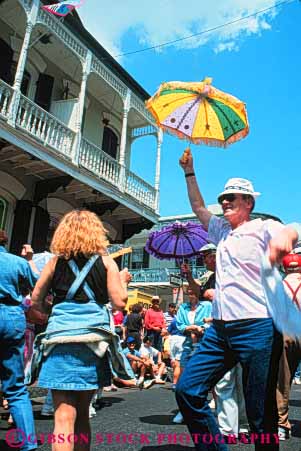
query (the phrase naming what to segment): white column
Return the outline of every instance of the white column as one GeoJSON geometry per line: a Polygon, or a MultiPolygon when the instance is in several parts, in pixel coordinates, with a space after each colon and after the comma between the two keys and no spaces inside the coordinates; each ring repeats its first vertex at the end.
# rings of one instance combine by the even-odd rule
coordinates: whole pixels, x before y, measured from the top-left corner
{"type": "Polygon", "coordinates": [[[24,74],[27,59],[28,51],[30,47],[30,41],[33,29],[36,22],[39,9],[39,0],[33,0],[33,2],[29,13],[27,17],[27,24],[21,51],[20,53],[14,81],[13,90],[14,90],[9,109],[8,122],[11,126],[15,126],[16,119],[21,93],[21,86],[24,74]]]}
{"type": "Polygon", "coordinates": [[[155,206],[156,213],[159,213],[159,204],[160,184],[160,177],[161,157],[161,148],[163,140],[163,133],[161,129],[159,127],[157,134],[157,153],[156,160],[155,181],[155,189],[156,193],[155,202],[155,206]]]}
{"type": "Polygon", "coordinates": [[[85,103],[87,84],[88,77],[91,71],[92,55],[91,51],[88,51],[86,57],[83,67],[83,71],[81,85],[77,107],[77,114],[76,121],[75,125],[76,133],[75,139],[73,144],[72,155],[73,163],[77,165],[79,164],[80,150],[81,141],[82,135],[82,126],[84,109],[85,103]]]}
{"type": "Polygon", "coordinates": [[[119,161],[120,167],[120,171],[119,182],[120,190],[124,192],[126,184],[125,176],[126,178],[125,167],[125,155],[127,139],[127,132],[128,114],[130,109],[131,97],[131,91],[128,89],[126,97],[124,102],[123,113],[122,128],[120,146],[119,161]]]}

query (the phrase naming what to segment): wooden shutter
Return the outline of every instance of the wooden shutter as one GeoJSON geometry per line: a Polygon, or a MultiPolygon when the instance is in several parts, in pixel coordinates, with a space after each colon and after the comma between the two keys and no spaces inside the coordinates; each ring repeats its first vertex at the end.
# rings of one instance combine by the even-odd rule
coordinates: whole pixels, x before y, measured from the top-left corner
{"type": "Polygon", "coordinates": [[[27,243],[30,222],[32,209],[32,202],[28,200],[19,200],[17,202],[14,214],[14,222],[11,241],[10,250],[13,254],[19,255],[22,249],[22,245],[27,243]]]}
{"type": "Polygon", "coordinates": [[[143,251],[143,266],[141,267],[146,268],[150,267],[149,266],[149,255],[145,250],[144,248],[143,251]]]}
{"type": "Polygon", "coordinates": [[[116,159],[117,153],[118,139],[116,133],[108,127],[104,127],[103,136],[102,146],[102,150],[108,154],[115,159],[116,159]]]}
{"type": "Polygon", "coordinates": [[[45,74],[40,74],[38,79],[35,97],[35,103],[36,103],[45,110],[48,111],[50,110],[52,96],[52,92],[54,83],[54,79],[52,76],[45,74]]]}
{"type": "Polygon", "coordinates": [[[46,249],[47,242],[47,238],[50,222],[50,218],[49,214],[46,210],[41,207],[36,207],[35,219],[34,224],[32,243],[33,248],[35,253],[44,252],[46,249]]]}
{"type": "Polygon", "coordinates": [[[12,64],[13,62],[13,51],[10,47],[4,40],[0,39],[0,53],[1,57],[0,70],[0,79],[11,85],[13,84],[12,64]]]}

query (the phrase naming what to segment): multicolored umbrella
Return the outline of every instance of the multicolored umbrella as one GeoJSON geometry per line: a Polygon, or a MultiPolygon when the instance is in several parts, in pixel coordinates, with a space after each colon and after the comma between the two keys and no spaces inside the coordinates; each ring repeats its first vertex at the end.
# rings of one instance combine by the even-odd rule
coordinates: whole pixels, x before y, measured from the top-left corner
{"type": "Polygon", "coordinates": [[[177,221],[172,224],[164,227],[160,230],[156,231],[150,233],[146,244],[145,249],[148,253],[159,259],[166,260],[186,258],[192,257],[198,254],[201,247],[208,243],[208,235],[204,228],[199,224],[191,221],[185,222],[179,222],[177,221]]]}
{"type": "Polygon", "coordinates": [[[146,106],[154,117],[159,127],[166,131],[188,140],[193,143],[198,144],[203,144],[224,147],[243,138],[248,134],[249,130],[246,108],[244,103],[238,99],[211,86],[212,79],[208,78],[201,82],[170,82],[161,84],[156,94],[146,102],[146,106]]]}

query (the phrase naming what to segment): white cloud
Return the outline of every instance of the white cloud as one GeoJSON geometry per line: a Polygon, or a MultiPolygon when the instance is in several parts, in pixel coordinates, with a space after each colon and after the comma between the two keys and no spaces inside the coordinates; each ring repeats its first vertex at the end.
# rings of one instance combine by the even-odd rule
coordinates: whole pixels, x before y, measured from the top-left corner
{"type": "MultiPolygon", "coordinates": [[[[102,0],[86,0],[83,6],[78,10],[86,27],[105,48],[113,55],[128,52],[178,39],[241,18],[276,4],[276,0],[215,0],[215,2],[209,2],[202,0],[155,0],[113,0],[109,3],[102,0]],[[136,38],[136,43],[132,38],[130,45],[124,37],[129,32],[136,38]]],[[[182,48],[195,48],[210,43],[215,51],[237,51],[241,42],[246,36],[260,33],[271,28],[271,22],[281,9],[277,8],[255,16],[218,29],[214,32],[208,33],[173,44],[182,48]]],[[[158,50],[164,51],[164,47],[158,50]]]]}

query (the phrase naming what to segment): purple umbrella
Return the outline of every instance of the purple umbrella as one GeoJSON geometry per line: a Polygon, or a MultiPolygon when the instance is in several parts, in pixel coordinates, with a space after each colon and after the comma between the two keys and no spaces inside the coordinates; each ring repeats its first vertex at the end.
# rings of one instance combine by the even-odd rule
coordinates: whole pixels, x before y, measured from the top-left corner
{"type": "Polygon", "coordinates": [[[149,235],[145,248],[148,253],[159,259],[165,260],[181,258],[188,258],[197,255],[201,247],[208,243],[208,234],[201,224],[190,221],[185,223],[176,221],[172,224],[164,227],[161,230],[152,232],[149,235]]]}

